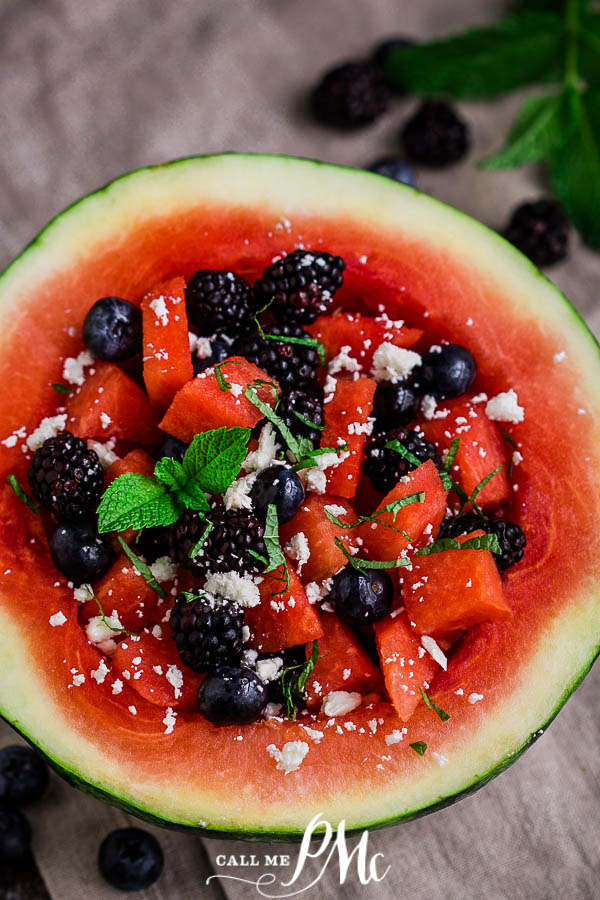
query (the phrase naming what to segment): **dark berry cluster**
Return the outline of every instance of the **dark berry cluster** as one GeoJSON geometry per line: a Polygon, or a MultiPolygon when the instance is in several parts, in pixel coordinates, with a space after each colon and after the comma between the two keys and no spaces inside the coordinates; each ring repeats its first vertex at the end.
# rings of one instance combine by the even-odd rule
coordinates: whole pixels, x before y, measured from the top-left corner
{"type": "Polygon", "coordinates": [[[234,345],[235,354],[243,356],[267,372],[276,379],[284,390],[295,388],[309,391],[316,381],[319,364],[319,356],[316,347],[295,342],[297,340],[310,340],[311,336],[298,325],[291,322],[281,322],[268,326],[268,334],[283,338],[279,340],[274,340],[263,336],[256,330],[245,337],[241,337],[234,345]],[[293,338],[294,342],[288,342],[287,338],[293,338]]]}
{"type": "Polygon", "coordinates": [[[495,555],[496,564],[501,572],[513,566],[523,558],[526,538],[520,526],[508,520],[501,518],[484,519],[474,514],[465,514],[445,521],[442,527],[442,536],[449,537],[456,537],[480,529],[489,534],[496,534],[502,551],[500,555],[495,555]]]}
{"type": "Polygon", "coordinates": [[[178,595],[171,613],[169,623],[173,637],[183,663],[196,672],[203,672],[220,665],[234,665],[239,662],[242,651],[243,610],[234,603],[215,605],[199,591],[199,596],[194,597],[184,593],[178,595]]]}
{"type": "Polygon", "coordinates": [[[370,480],[374,488],[384,494],[389,491],[397,484],[398,480],[416,467],[411,461],[392,449],[386,449],[386,443],[397,439],[421,463],[432,459],[437,466],[441,466],[441,460],[437,453],[437,448],[433,443],[426,441],[418,431],[407,431],[403,429],[393,429],[374,435],[367,443],[365,450],[365,459],[363,465],[363,472],[370,480]]]}
{"type": "Polygon", "coordinates": [[[241,573],[257,573],[262,567],[261,562],[249,552],[250,550],[266,559],[267,552],[264,541],[264,526],[256,516],[246,512],[216,507],[207,515],[212,526],[201,548],[194,557],[190,559],[190,553],[205,532],[207,522],[197,512],[187,511],[169,528],[168,540],[170,556],[179,564],[189,569],[198,577],[205,577],[212,572],[235,571],[241,573]]]}
{"type": "Polygon", "coordinates": [[[103,488],[104,472],[97,453],[87,447],[85,441],[66,431],[46,440],[36,451],[28,471],[28,478],[34,497],[54,514],[59,521],[71,521],[90,514],[97,506],[103,488]]]}
{"type": "Polygon", "coordinates": [[[186,304],[189,320],[200,335],[211,335],[217,332],[224,332],[232,336],[247,328],[253,312],[251,287],[242,277],[228,270],[198,270],[189,279],[186,289],[186,304]]]}
{"type": "Polygon", "coordinates": [[[261,277],[254,285],[254,295],[256,304],[260,309],[271,302],[270,308],[277,318],[308,324],[326,312],[335,293],[342,286],[345,263],[342,258],[323,251],[303,250],[295,250],[276,261],[265,269],[261,277]]]}

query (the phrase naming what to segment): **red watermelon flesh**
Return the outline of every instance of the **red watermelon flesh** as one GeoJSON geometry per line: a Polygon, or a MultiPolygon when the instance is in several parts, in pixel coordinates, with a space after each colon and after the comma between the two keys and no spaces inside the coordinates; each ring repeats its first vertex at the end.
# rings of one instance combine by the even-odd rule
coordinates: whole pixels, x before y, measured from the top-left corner
{"type": "Polygon", "coordinates": [[[343,347],[348,347],[347,354],[357,361],[363,374],[370,375],[373,354],[382,342],[390,342],[399,347],[410,348],[421,338],[423,331],[397,324],[382,316],[375,318],[344,312],[338,310],[332,315],[321,316],[312,324],[306,327],[312,336],[321,342],[325,347],[328,363],[340,353],[343,347]]]}
{"type": "Polygon", "coordinates": [[[105,475],[105,487],[112,483],[116,478],[124,474],[138,473],[147,476],[152,476],[155,465],[155,460],[148,452],[142,449],[136,448],[128,453],[122,458],[117,460],[110,466],[105,475]]]}
{"type": "MultiPolygon", "coordinates": [[[[141,631],[146,624],[157,621],[164,613],[159,612],[160,608],[165,606],[156,593],[136,571],[125,554],[121,554],[103,578],[94,585],[94,594],[107,617],[116,611],[123,627],[130,631],[141,631]]],[[[97,603],[91,598],[82,608],[84,619],[89,619],[98,615],[100,611],[97,603]]]]}
{"type": "Polygon", "coordinates": [[[324,507],[331,507],[333,514],[344,522],[354,522],[356,518],[347,500],[327,495],[308,492],[300,510],[291,521],[282,525],[280,529],[280,542],[284,547],[291,542],[295,535],[302,533],[307,539],[310,552],[310,556],[301,569],[302,583],[321,582],[333,575],[346,564],[346,558],[341,550],[334,544],[334,537],[339,536],[345,540],[349,540],[348,535],[349,531],[338,528],[327,518],[324,507]]]}
{"type": "Polygon", "coordinates": [[[254,607],[246,607],[244,614],[244,623],[249,626],[251,634],[248,646],[261,652],[270,652],[298,645],[322,637],[322,629],[319,617],[315,609],[308,601],[303,585],[293,570],[289,567],[289,586],[286,590],[283,566],[273,572],[264,575],[259,587],[261,603],[254,607]]]}
{"type": "Polygon", "coordinates": [[[151,406],[147,396],[141,388],[117,366],[111,363],[97,363],[95,369],[95,373],[87,378],[79,392],[69,399],[67,406],[67,423],[70,430],[77,436],[105,439],[112,437],[142,444],[151,444],[161,440],[157,425],[157,417],[151,406]]]}
{"type": "Polygon", "coordinates": [[[358,533],[363,542],[364,555],[372,559],[392,560],[400,556],[410,545],[416,549],[437,536],[440,526],[445,514],[447,493],[443,486],[434,462],[428,460],[399,481],[397,485],[384,497],[377,509],[379,511],[393,502],[417,492],[425,492],[424,502],[415,502],[400,509],[394,517],[392,512],[382,512],[379,518],[399,531],[394,530],[380,523],[367,522],[360,526],[358,533]],[[400,531],[411,537],[410,542],[400,531]]]}
{"type": "MultiPolygon", "coordinates": [[[[319,709],[327,695],[334,691],[360,692],[363,696],[372,693],[382,695],[384,686],[381,672],[362,645],[352,629],[340,620],[335,613],[324,613],[320,619],[323,633],[318,642],[319,655],[306,684],[306,704],[309,709],[319,709]]],[[[312,652],[312,643],[306,649],[307,660],[312,652]]]]}
{"type": "Polygon", "coordinates": [[[508,474],[508,446],[495,423],[485,415],[485,402],[473,403],[472,397],[442,402],[436,412],[441,413],[450,410],[447,416],[418,422],[428,441],[433,441],[442,450],[448,449],[452,440],[459,437],[459,445],[451,475],[469,496],[480,482],[498,466],[502,467],[480,491],[476,499],[477,504],[484,509],[493,509],[512,499],[512,489],[508,474]]]}
{"type": "Polygon", "coordinates": [[[400,719],[404,722],[409,720],[422,700],[419,688],[427,690],[440,666],[423,648],[418,637],[412,629],[406,611],[398,614],[392,614],[374,625],[377,647],[387,690],[400,719]]]}
{"type": "MultiPolygon", "coordinates": [[[[507,620],[513,614],[505,599],[501,577],[492,554],[489,550],[469,549],[450,549],[435,554],[412,557],[412,570],[401,570],[400,575],[404,602],[415,631],[421,634],[450,638],[482,622],[507,620]]],[[[472,537],[484,535],[482,530],[458,537],[459,544],[472,537]]]]}
{"type": "Polygon", "coordinates": [[[352,381],[339,379],[336,383],[335,392],[325,395],[324,414],[325,429],[322,433],[321,446],[337,448],[347,443],[347,449],[339,455],[342,460],[339,464],[327,469],[327,492],[346,498],[352,498],[356,492],[361,473],[365,441],[372,428],[370,418],[376,386],[376,382],[368,378],[360,378],[352,381]]]}
{"type": "Polygon", "coordinates": [[[194,375],[189,342],[188,322],[185,301],[185,283],[184,278],[178,277],[158,285],[146,294],[142,302],[144,353],[144,380],[152,405],[160,411],[164,411],[170,404],[174,396],[194,375]]]}
{"type": "MultiPolygon", "coordinates": [[[[258,379],[276,386],[276,382],[263,370],[241,357],[230,357],[221,364],[220,370],[225,381],[231,385],[230,390],[221,390],[215,373],[210,370],[201,373],[178,391],[160,423],[160,428],[186,442],[190,442],[196,433],[215,428],[239,426],[252,428],[265,416],[243,395],[246,388],[258,379]]],[[[259,398],[270,407],[274,405],[275,391],[269,386],[256,386],[254,389],[259,398]]]]}
{"type": "Polygon", "coordinates": [[[176,646],[171,636],[170,630],[167,626],[162,628],[162,635],[158,637],[151,633],[142,633],[137,640],[127,637],[120,642],[111,660],[113,672],[117,673],[131,688],[147,701],[157,706],[192,711],[197,710],[197,691],[205,676],[195,672],[182,665],[176,646]]]}

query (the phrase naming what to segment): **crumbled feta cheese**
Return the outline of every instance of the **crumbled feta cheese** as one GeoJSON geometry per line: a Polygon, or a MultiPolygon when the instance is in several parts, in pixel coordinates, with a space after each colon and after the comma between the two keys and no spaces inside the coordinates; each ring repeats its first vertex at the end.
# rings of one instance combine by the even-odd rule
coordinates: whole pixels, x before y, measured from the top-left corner
{"type": "Polygon", "coordinates": [[[168,666],[165,676],[166,680],[173,686],[175,699],[177,699],[181,696],[183,683],[183,672],[175,665],[173,664],[168,666]]]}
{"type": "Polygon", "coordinates": [[[249,452],[241,467],[247,472],[261,472],[272,465],[281,463],[277,456],[281,449],[276,439],[276,434],[270,422],[263,426],[259,437],[257,450],[249,452]]]}
{"type": "Polygon", "coordinates": [[[516,424],[524,421],[524,408],[518,405],[518,397],[515,391],[511,388],[506,392],[502,392],[488,401],[485,408],[486,415],[493,420],[511,422],[516,424]]]}
{"type": "Polygon", "coordinates": [[[101,615],[92,617],[88,622],[85,629],[87,638],[91,643],[98,644],[102,644],[103,642],[114,638],[115,632],[113,629],[120,630],[124,629],[115,611],[111,616],[106,616],[106,625],[101,615]]]}
{"type": "Polygon", "coordinates": [[[260,594],[257,585],[250,576],[243,576],[236,572],[231,571],[223,573],[213,573],[206,580],[204,590],[216,597],[220,597],[236,603],[242,607],[254,607],[260,603],[260,594]]]}
{"type": "Polygon", "coordinates": [[[563,350],[558,352],[553,355],[553,359],[554,363],[559,363],[565,360],[567,356],[567,354],[565,350],[563,350]]]}
{"type": "Polygon", "coordinates": [[[254,668],[257,660],[258,654],[256,650],[248,648],[243,652],[242,657],[242,664],[250,668],[254,668]]]}
{"type": "Polygon", "coordinates": [[[194,354],[200,359],[205,359],[211,356],[212,350],[209,338],[197,335],[190,331],[188,333],[190,353],[194,354]]]}
{"type": "Polygon", "coordinates": [[[328,365],[328,371],[331,376],[335,375],[344,370],[353,373],[361,370],[361,364],[353,357],[349,355],[352,348],[349,344],[341,347],[340,351],[336,356],[332,358],[328,365]]]}
{"type": "Polygon", "coordinates": [[[48,439],[54,437],[60,432],[65,430],[67,418],[67,414],[59,414],[52,417],[47,417],[42,420],[39,425],[27,439],[26,444],[31,451],[37,450],[48,439]]]}
{"type": "Polygon", "coordinates": [[[361,704],[362,699],[361,694],[357,692],[337,691],[333,691],[326,696],[323,703],[322,710],[323,714],[329,717],[333,717],[351,712],[361,704]]]}
{"type": "Polygon", "coordinates": [[[444,766],[449,762],[448,758],[434,751],[432,755],[435,760],[440,767],[444,766]]]}
{"type": "Polygon", "coordinates": [[[97,669],[91,671],[90,674],[93,679],[99,684],[103,684],[110,670],[107,666],[104,659],[101,659],[97,668],[97,669]]]}
{"type": "Polygon", "coordinates": [[[225,492],[224,499],[224,504],[227,509],[241,509],[252,510],[252,500],[250,494],[253,485],[259,472],[252,472],[234,481],[225,492]]]}
{"type": "Polygon", "coordinates": [[[521,453],[517,450],[514,450],[512,456],[512,462],[513,466],[517,466],[518,465],[523,461],[523,457],[521,453]]]}
{"type": "Polygon", "coordinates": [[[117,679],[113,682],[112,687],[112,695],[116,695],[121,693],[123,689],[123,682],[119,679],[117,679]]]}
{"type": "Polygon", "coordinates": [[[407,378],[415,367],[421,363],[421,356],[416,352],[399,347],[385,340],[376,350],[373,356],[372,370],[375,380],[397,382],[407,378]]]}
{"type": "Polygon", "coordinates": [[[67,622],[67,618],[61,610],[50,616],[49,623],[52,627],[58,627],[63,625],[67,622]]]}
{"type": "Polygon", "coordinates": [[[303,567],[310,557],[311,553],[308,540],[303,532],[297,532],[291,539],[288,544],[284,547],[284,551],[288,557],[296,561],[298,574],[300,574],[303,567]]]}
{"type": "Polygon", "coordinates": [[[156,316],[156,321],[160,323],[165,328],[169,322],[169,311],[163,296],[156,298],[149,303],[150,308],[156,316]]]}
{"type": "Polygon", "coordinates": [[[401,742],[403,739],[403,732],[397,729],[394,729],[391,734],[385,735],[385,743],[389,746],[401,742]]]}
{"type": "Polygon", "coordinates": [[[150,569],[153,576],[158,582],[163,582],[172,580],[176,577],[177,571],[177,567],[169,556],[162,556],[157,559],[150,565],[150,569]]]}
{"type": "Polygon", "coordinates": [[[470,704],[474,704],[478,702],[484,698],[484,695],[474,692],[473,692],[467,697],[468,701],[470,704]]]}
{"type": "Polygon", "coordinates": [[[301,725],[306,733],[315,743],[319,743],[324,737],[324,732],[317,730],[305,725],[301,725]]]}
{"type": "Polygon", "coordinates": [[[329,594],[333,582],[333,578],[327,578],[320,584],[316,582],[310,582],[305,586],[305,590],[307,598],[312,605],[318,602],[329,594]]]}
{"type": "Polygon", "coordinates": [[[87,440],[87,445],[89,449],[94,451],[98,456],[100,462],[104,469],[108,469],[111,465],[119,459],[118,455],[113,451],[116,444],[116,438],[110,438],[104,443],[91,439],[87,440]]]}
{"type": "Polygon", "coordinates": [[[346,681],[350,677],[351,673],[351,669],[346,667],[343,671],[343,680],[346,681]]]}
{"type": "Polygon", "coordinates": [[[177,714],[171,707],[167,707],[162,723],[166,726],[164,733],[168,735],[172,733],[176,722],[177,714]]]}
{"type": "Polygon", "coordinates": [[[435,661],[440,665],[442,669],[447,670],[447,658],[433,637],[422,635],[421,640],[422,645],[435,661]]]}
{"type": "Polygon", "coordinates": [[[283,771],[286,775],[298,769],[309,751],[309,746],[305,741],[294,741],[286,742],[281,750],[276,745],[272,744],[268,745],[266,749],[269,754],[276,762],[276,768],[283,771]]]}
{"type": "Polygon", "coordinates": [[[93,356],[87,350],[83,350],[77,357],[69,357],[64,360],[63,369],[63,379],[70,384],[81,386],[85,380],[85,367],[93,365],[95,360],[93,356]]]}
{"type": "Polygon", "coordinates": [[[128,708],[128,709],[133,716],[137,715],[137,710],[135,706],[134,705],[130,705],[128,708]]]}
{"type": "Polygon", "coordinates": [[[276,657],[256,661],[255,669],[260,678],[265,682],[270,682],[276,680],[280,675],[283,670],[283,659],[276,657]]]}
{"type": "Polygon", "coordinates": [[[264,716],[266,719],[279,717],[282,709],[282,704],[270,702],[266,706],[264,712],[264,716]]]}
{"type": "Polygon", "coordinates": [[[112,422],[112,418],[105,412],[101,412],[100,417],[101,422],[103,431],[109,427],[112,422]]]}
{"type": "Polygon", "coordinates": [[[425,419],[432,420],[434,417],[437,406],[437,400],[432,394],[425,394],[421,401],[421,410],[425,419]]]}
{"type": "Polygon", "coordinates": [[[318,494],[324,494],[327,486],[327,478],[324,472],[316,468],[312,468],[305,470],[305,483],[306,489],[318,494]]]}

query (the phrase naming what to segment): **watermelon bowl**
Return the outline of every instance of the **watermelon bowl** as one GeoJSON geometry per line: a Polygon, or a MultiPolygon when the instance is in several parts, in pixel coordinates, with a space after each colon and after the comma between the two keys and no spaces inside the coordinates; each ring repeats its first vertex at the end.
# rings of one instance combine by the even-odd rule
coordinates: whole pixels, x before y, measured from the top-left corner
{"type": "Polygon", "coordinates": [[[0,461],[2,486],[11,472],[27,486],[28,436],[66,401],[51,386],[62,381],[64,360],[82,352],[81,325],[95,299],[112,294],[139,304],[153,285],[207,268],[230,269],[252,282],[275,257],[299,247],[329,250],[346,260],[344,280],[334,304],[346,312],[400,319],[432,340],[447,340],[468,347],[477,361],[476,390],[491,396],[514,389],[525,416],[519,423],[501,423],[520,453],[505,508],[528,536],[524,559],[503,576],[503,592],[512,615],[471,627],[450,650],[446,671],[438,670],[430,688],[431,699],[451,717],[444,722],[422,702],[405,723],[381,689],[355,710],[329,718],[316,713],[294,721],[280,716],[241,726],[218,727],[188,711],[179,711],[175,727],[165,726],[165,709],[125,685],[119,694],[111,690],[111,678],[96,679],[100,655],[78,623],[81,604],[51,561],[44,521],[3,486],[0,528],[0,714],[70,782],[145,819],[166,826],[243,839],[294,840],[317,813],[353,831],[393,824],[445,807],[498,775],[535,741],[591,667],[600,647],[600,366],[598,344],[569,302],[512,246],[474,220],[410,188],[369,173],[303,160],[272,156],[229,154],[186,159],[130,173],[78,202],[54,219],[0,277],[1,344],[0,461]],[[281,767],[281,747],[301,741],[307,748],[300,766],[281,767]],[[421,756],[409,744],[426,741],[428,752],[421,756]],[[49,622],[60,611],[60,628],[49,622]]]}

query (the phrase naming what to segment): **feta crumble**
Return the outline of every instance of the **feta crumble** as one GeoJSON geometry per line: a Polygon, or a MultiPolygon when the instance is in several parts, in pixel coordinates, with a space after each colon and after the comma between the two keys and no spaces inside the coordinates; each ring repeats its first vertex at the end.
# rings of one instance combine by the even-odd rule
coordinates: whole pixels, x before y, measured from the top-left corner
{"type": "Polygon", "coordinates": [[[150,569],[153,576],[158,582],[163,582],[172,580],[176,577],[177,571],[177,567],[171,559],[167,556],[163,556],[158,558],[150,565],[150,569]]]}
{"type": "Polygon", "coordinates": [[[67,618],[61,610],[50,616],[49,623],[52,627],[59,627],[63,625],[67,622],[67,618]]]}
{"type": "Polygon", "coordinates": [[[377,381],[390,381],[395,383],[408,377],[414,368],[421,363],[421,356],[416,352],[399,347],[389,342],[382,342],[373,355],[372,372],[377,381]]]}
{"type": "Polygon", "coordinates": [[[30,436],[26,440],[27,447],[32,451],[37,450],[48,439],[54,437],[60,432],[65,430],[67,418],[67,414],[59,414],[54,416],[44,418],[30,436]]]}
{"type": "Polygon", "coordinates": [[[243,576],[233,571],[222,573],[213,573],[207,579],[204,586],[204,590],[216,597],[220,597],[236,603],[242,607],[254,607],[260,603],[260,593],[257,585],[250,576],[243,576]]]}
{"type": "Polygon", "coordinates": [[[167,707],[162,723],[166,726],[164,733],[168,735],[172,733],[176,722],[177,713],[170,707],[167,707]]]}
{"type": "Polygon", "coordinates": [[[297,569],[299,575],[303,567],[309,559],[311,554],[309,543],[303,532],[297,532],[291,539],[288,544],[284,547],[284,551],[287,556],[297,562],[297,569]]]}
{"type": "Polygon", "coordinates": [[[333,691],[326,696],[323,703],[322,712],[329,717],[334,717],[339,715],[343,715],[352,711],[361,705],[362,698],[360,693],[356,692],[338,691],[333,691]]]}
{"type": "Polygon", "coordinates": [[[281,750],[274,744],[267,745],[267,753],[276,761],[276,768],[283,771],[286,775],[298,769],[309,751],[309,745],[304,741],[294,741],[286,742],[281,750]]]}
{"type": "Polygon", "coordinates": [[[224,504],[227,509],[241,509],[252,510],[252,501],[250,496],[250,492],[259,472],[252,472],[234,481],[227,489],[224,496],[224,504]]]}
{"type": "Polygon", "coordinates": [[[281,449],[276,439],[276,434],[270,421],[262,429],[259,437],[257,450],[249,452],[241,467],[247,472],[254,472],[258,473],[275,464],[281,463],[277,456],[281,449]]]}
{"type": "Polygon", "coordinates": [[[517,393],[511,388],[506,392],[502,392],[488,401],[485,408],[486,414],[490,420],[510,422],[517,424],[524,420],[524,408],[519,406],[517,393]]]}
{"type": "Polygon", "coordinates": [[[94,364],[94,358],[87,350],[83,350],[77,357],[70,357],[65,359],[63,365],[63,378],[67,383],[82,386],[85,380],[85,368],[94,364]]]}
{"type": "Polygon", "coordinates": [[[447,658],[433,637],[422,635],[421,639],[421,643],[424,648],[436,662],[440,665],[443,670],[447,670],[447,658]]]}

